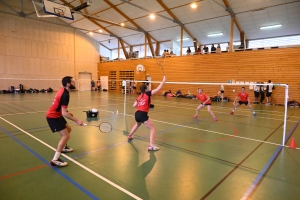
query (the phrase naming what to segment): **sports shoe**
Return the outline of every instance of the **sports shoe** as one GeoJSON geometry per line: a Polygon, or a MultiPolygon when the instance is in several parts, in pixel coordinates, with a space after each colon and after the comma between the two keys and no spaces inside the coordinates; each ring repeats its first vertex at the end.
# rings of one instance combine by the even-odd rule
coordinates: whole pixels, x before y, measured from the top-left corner
{"type": "Polygon", "coordinates": [[[234,115],[234,112],[232,111],[229,113],[232,115],[234,115]]]}
{"type": "Polygon", "coordinates": [[[133,139],[132,135],[128,135],[128,140],[132,140],[133,139]]]}
{"type": "Polygon", "coordinates": [[[214,118],[215,123],[217,120],[217,118],[214,118]]]}
{"type": "Polygon", "coordinates": [[[57,159],[59,160],[52,160],[50,163],[51,166],[58,167],[63,167],[69,165],[67,164],[69,163],[65,162],[59,158],[57,159]]]}
{"type": "Polygon", "coordinates": [[[73,149],[66,145],[63,149],[62,152],[62,153],[66,153],[73,152],[73,149]]]}
{"type": "Polygon", "coordinates": [[[255,118],[257,116],[255,112],[253,115],[255,118]]]}
{"type": "Polygon", "coordinates": [[[194,115],[193,118],[198,118],[198,116],[196,115],[194,115]]]}
{"type": "Polygon", "coordinates": [[[159,147],[153,146],[148,146],[148,151],[156,151],[160,149],[159,147]]]}

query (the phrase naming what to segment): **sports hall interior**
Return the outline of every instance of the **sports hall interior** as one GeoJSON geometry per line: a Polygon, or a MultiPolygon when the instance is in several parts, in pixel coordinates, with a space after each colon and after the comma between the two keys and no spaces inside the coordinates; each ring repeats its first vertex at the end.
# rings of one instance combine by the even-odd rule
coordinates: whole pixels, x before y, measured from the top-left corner
{"type": "MultiPolygon", "coordinates": [[[[0,199],[168,199],[298,199],[300,183],[300,149],[296,144],[300,145],[299,108],[285,108],[286,99],[300,101],[300,44],[258,48],[248,48],[251,40],[276,38],[300,35],[300,0],[280,0],[276,1],[258,0],[254,2],[239,0],[201,0],[195,1],[183,0],[173,1],[169,0],[141,1],[93,0],[91,5],[74,14],[75,20],[60,18],[38,17],[31,1],[17,0],[0,0],[0,90],[7,90],[10,86],[43,89],[53,87],[54,93],[18,93],[0,94],[0,199]],[[71,92],[69,111],[93,125],[106,121],[112,124],[113,130],[109,133],[101,133],[97,127],[81,127],[70,121],[72,129],[70,144],[75,150],[65,158],[71,164],[64,168],[54,168],[48,165],[59,139],[48,127],[45,115],[64,76],[73,76],[77,84],[77,89],[71,92]],[[149,130],[141,126],[133,141],[127,141],[127,135],[134,123],[134,110],[132,106],[138,94],[122,93],[122,80],[136,80],[138,89],[150,75],[152,80],[151,89],[156,88],[165,74],[167,82],[159,92],[151,98],[155,107],[148,112],[157,129],[156,141],[161,150],[149,153],[146,147],[149,142],[149,130]],[[229,113],[233,107],[232,102],[243,85],[229,84],[232,80],[244,83],[252,103],[254,99],[253,89],[246,83],[271,81],[275,84],[270,107],[263,104],[253,106],[258,115],[255,119],[247,107],[240,106],[233,117],[229,113]],[[172,97],[168,98],[161,95],[163,91],[180,89],[183,94],[196,94],[199,87],[210,96],[216,96],[220,85],[204,83],[224,83],[226,96],[230,102],[212,102],[212,109],[218,117],[218,121],[214,123],[206,109],[201,109],[198,120],[191,119],[200,102],[189,99],[172,97]],[[195,50],[200,46],[214,44],[229,43],[229,51],[222,49],[222,53],[193,54],[188,55],[181,50],[189,46],[195,50]],[[108,77],[107,91],[78,90],[83,82],[97,81],[101,77],[108,77]],[[222,24],[224,34],[220,40],[201,34],[201,23],[206,23],[205,28],[215,32],[208,24],[222,24]],[[180,38],[178,55],[162,58],[163,49],[170,49],[174,41],[180,38]],[[274,28],[268,33],[262,33],[258,26],[271,24],[278,21],[284,26],[279,29],[274,28]],[[195,3],[199,12],[209,8],[212,15],[199,20],[194,19],[203,15],[191,10],[190,3],[195,3]],[[157,15],[156,20],[166,20],[156,24],[148,23],[148,12],[140,8],[154,11],[157,15]],[[138,46],[149,50],[136,58],[130,58],[129,53],[138,46]],[[99,118],[89,121],[85,111],[93,108],[99,109],[99,118]],[[103,50],[116,53],[117,58],[106,61],[100,60],[103,50]],[[233,41],[244,47],[240,50],[234,49],[233,41]],[[144,70],[138,72],[137,65],[143,65],[144,70]],[[81,80],[82,75],[88,74],[88,80],[81,80]],[[125,28],[115,23],[125,22],[125,28]],[[189,36],[189,43],[182,40],[189,36]],[[261,19],[267,14],[268,20],[261,19]],[[163,64],[163,70],[158,64],[163,64]]],[[[61,0],[56,2],[72,8],[87,1],[61,0]]]]}

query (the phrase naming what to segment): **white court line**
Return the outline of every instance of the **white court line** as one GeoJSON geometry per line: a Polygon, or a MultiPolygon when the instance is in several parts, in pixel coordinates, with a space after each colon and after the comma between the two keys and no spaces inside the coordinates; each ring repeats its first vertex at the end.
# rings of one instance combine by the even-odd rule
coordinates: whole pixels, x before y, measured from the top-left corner
{"type": "MultiPolygon", "coordinates": [[[[99,178],[111,185],[125,193],[133,198],[138,200],[142,200],[141,198],[135,195],[123,188],[109,180],[102,176],[98,174],[92,170],[87,167],[76,161],[70,157],[64,154],[60,154],[69,160],[76,164],[87,171],[99,178]]],[[[0,118],[1,119],[9,124],[14,127],[31,137],[41,143],[54,151],[56,151],[56,149],[43,141],[39,139],[22,129],[10,122],[1,117],[0,118]]]]}

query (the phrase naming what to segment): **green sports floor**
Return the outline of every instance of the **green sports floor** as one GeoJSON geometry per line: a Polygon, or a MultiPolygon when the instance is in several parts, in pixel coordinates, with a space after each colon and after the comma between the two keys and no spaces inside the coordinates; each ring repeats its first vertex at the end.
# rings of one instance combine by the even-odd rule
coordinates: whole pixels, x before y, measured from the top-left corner
{"type": "Polygon", "coordinates": [[[300,146],[300,130],[299,126],[300,108],[289,108],[287,114],[286,136],[283,140],[284,106],[253,105],[258,116],[253,118],[251,111],[245,106],[240,106],[233,116],[229,114],[233,102],[213,102],[212,109],[219,120],[215,123],[205,108],[199,112],[199,119],[192,119],[199,101],[188,99],[153,96],[152,103],[156,106],[148,113],[157,129],[156,144],[161,150],[151,153],[146,149],[149,144],[149,131],[144,125],[139,128],[132,141],[127,141],[127,133],[134,124],[134,109],[132,105],[137,96],[128,94],[124,105],[124,95],[113,92],[72,92],[68,111],[91,125],[98,125],[102,122],[110,122],[114,129],[109,133],[101,133],[97,127],[89,126],[78,126],[73,122],[69,122],[72,128],[71,138],[68,144],[75,152],[60,156],[70,164],[66,167],[54,168],[49,165],[59,140],[59,135],[50,131],[45,118],[45,113],[51,104],[55,93],[21,94],[0,94],[0,200],[17,200],[49,199],[78,200],[93,199],[116,200],[138,199],[165,200],[187,200],[208,199],[237,200],[242,199],[265,200],[300,199],[300,148],[289,148],[292,138],[300,146]],[[87,119],[85,111],[96,107],[100,114],[98,119],[87,119]],[[285,146],[280,146],[284,140],[285,146]]]}

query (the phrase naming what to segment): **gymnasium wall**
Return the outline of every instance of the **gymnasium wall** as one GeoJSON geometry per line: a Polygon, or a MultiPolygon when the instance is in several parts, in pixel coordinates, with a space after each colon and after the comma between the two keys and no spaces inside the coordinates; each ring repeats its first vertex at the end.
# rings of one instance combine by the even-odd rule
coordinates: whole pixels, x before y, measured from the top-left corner
{"type": "MultiPolygon", "coordinates": [[[[49,23],[37,20],[24,18],[2,13],[0,13],[0,42],[1,46],[0,51],[0,90],[7,89],[11,86],[17,87],[19,84],[23,84],[25,88],[33,88],[42,89],[50,87],[56,90],[61,86],[61,78],[68,75],[78,78],[80,72],[91,72],[94,80],[97,79],[97,64],[99,61],[99,46],[97,42],[88,36],[73,28],[49,23]],[[57,79],[55,80],[25,80],[27,79],[57,79]],[[23,80],[16,80],[18,79],[25,79],[23,80]]],[[[60,20],[55,18],[50,18],[53,20],[60,20]]]]}
{"type": "MultiPolygon", "coordinates": [[[[218,83],[226,83],[230,80],[252,82],[266,82],[270,80],[275,83],[282,83],[289,84],[289,100],[295,100],[300,101],[300,46],[293,48],[285,48],[245,51],[239,52],[231,52],[218,54],[198,55],[166,58],[164,70],[168,81],[173,82],[195,82],[218,83]]],[[[144,80],[147,73],[151,76],[153,81],[162,81],[162,75],[161,69],[156,63],[156,59],[142,59],[138,60],[133,60],[114,62],[98,63],[99,72],[99,76],[108,76],[109,71],[117,71],[117,75],[119,70],[135,70],[138,64],[142,64],[146,67],[146,72],[139,75],[135,74],[137,80],[144,80]]],[[[196,90],[199,86],[210,96],[216,95],[220,86],[202,85],[182,85],[166,84],[161,91],[170,90],[175,93],[177,89],[181,89],[183,93],[188,93],[188,89],[194,94],[196,94],[196,90]]],[[[272,98],[272,103],[281,104],[284,102],[284,87],[275,87],[277,88],[273,91],[272,98]]],[[[232,101],[240,90],[241,86],[225,86],[225,96],[232,101]]],[[[246,90],[249,94],[253,103],[254,98],[253,92],[247,85],[246,90]]],[[[158,85],[153,84],[152,89],[158,85]]]]}

